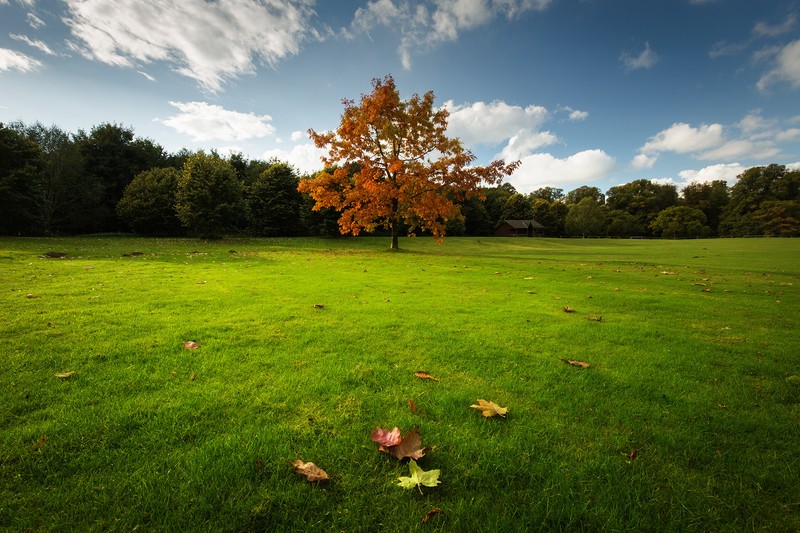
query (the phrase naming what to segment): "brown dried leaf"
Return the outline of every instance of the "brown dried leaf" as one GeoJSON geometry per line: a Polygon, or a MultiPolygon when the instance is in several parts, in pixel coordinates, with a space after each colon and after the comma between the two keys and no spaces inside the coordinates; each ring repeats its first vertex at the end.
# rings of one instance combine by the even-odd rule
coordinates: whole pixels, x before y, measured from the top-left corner
{"type": "Polygon", "coordinates": [[[631,460],[635,459],[638,455],[638,450],[636,449],[632,449],[630,453],[624,455],[626,459],[631,460]]]}
{"type": "Polygon", "coordinates": [[[194,341],[187,341],[183,342],[183,347],[186,349],[191,350],[195,350],[199,348],[200,347],[198,343],[194,341]]]}
{"type": "Polygon", "coordinates": [[[321,309],[325,307],[324,304],[320,304],[318,303],[313,305],[313,307],[317,309],[321,309]]]}
{"type": "Polygon", "coordinates": [[[38,441],[33,444],[33,449],[36,450],[42,450],[49,439],[48,435],[43,435],[38,441]]]}
{"type": "Polygon", "coordinates": [[[434,508],[426,514],[424,518],[421,520],[420,524],[422,524],[426,523],[429,519],[438,514],[442,513],[442,510],[439,508],[434,508]]]}
{"type": "Polygon", "coordinates": [[[394,446],[400,443],[401,439],[399,427],[395,427],[392,431],[381,428],[376,428],[370,436],[372,440],[381,445],[381,448],[394,446]]]}
{"type": "Polygon", "coordinates": [[[408,398],[408,403],[409,407],[413,414],[416,414],[417,412],[417,406],[413,399],[412,398],[408,398]]]}
{"type": "Polygon", "coordinates": [[[30,293],[28,294],[26,294],[26,298],[31,299],[37,298],[38,297],[34,294],[30,293]]]}
{"type": "Polygon", "coordinates": [[[415,371],[415,376],[421,379],[429,379],[438,382],[440,381],[440,379],[435,377],[427,372],[425,371],[417,371],[416,373],[415,371]]]}
{"type": "Polygon", "coordinates": [[[397,445],[381,450],[386,452],[400,460],[407,458],[415,459],[416,460],[422,458],[428,448],[422,446],[421,439],[418,428],[414,428],[405,434],[397,445]]]}
{"type": "Polygon", "coordinates": [[[198,377],[196,373],[194,372],[192,372],[191,376],[190,374],[190,379],[191,381],[195,381],[197,378],[198,377]]]}
{"type": "Polygon", "coordinates": [[[564,312],[567,313],[571,313],[575,312],[575,310],[569,306],[565,306],[563,309],[564,312]]]}
{"type": "Polygon", "coordinates": [[[291,463],[294,467],[296,473],[306,476],[307,480],[313,482],[330,480],[330,476],[323,470],[317,466],[312,462],[304,462],[299,459],[298,459],[291,463]]]}
{"type": "Polygon", "coordinates": [[[508,410],[507,408],[501,407],[497,404],[493,402],[489,401],[488,402],[482,399],[477,399],[478,405],[471,405],[470,407],[481,411],[482,416],[487,417],[492,417],[498,415],[503,417],[507,414],[508,410]]]}
{"type": "Polygon", "coordinates": [[[591,365],[588,363],[580,361],[561,358],[561,361],[570,365],[579,367],[584,368],[589,368],[591,365]]]}
{"type": "Polygon", "coordinates": [[[589,316],[588,315],[587,320],[592,321],[601,322],[602,320],[602,316],[589,316]]]}
{"type": "Polygon", "coordinates": [[[54,376],[58,378],[65,379],[66,379],[70,378],[76,374],[76,372],[74,371],[69,371],[67,372],[59,373],[55,373],[54,376]]]}

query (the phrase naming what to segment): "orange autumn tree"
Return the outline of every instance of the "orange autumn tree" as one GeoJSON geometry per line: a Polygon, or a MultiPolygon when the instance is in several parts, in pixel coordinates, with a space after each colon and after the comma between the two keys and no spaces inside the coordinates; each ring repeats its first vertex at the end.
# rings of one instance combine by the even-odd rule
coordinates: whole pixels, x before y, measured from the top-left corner
{"type": "Polygon", "coordinates": [[[496,160],[486,166],[469,166],[477,158],[456,139],[446,136],[448,110],[434,108],[434,93],[430,91],[421,96],[415,94],[406,101],[402,101],[391,75],[381,79],[373,79],[373,92],[362,96],[359,104],[347,99],[343,101],[345,108],[339,127],[335,131],[319,133],[309,129],[309,134],[316,146],[328,150],[328,155],[320,158],[327,169],[310,178],[301,180],[298,189],[315,199],[314,210],[333,208],[340,212],[339,225],[342,234],[358,235],[362,230],[371,232],[380,227],[390,229],[392,238],[391,249],[398,249],[398,234],[402,224],[407,225],[411,234],[418,230],[429,231],[441,242],[447,221],[460,216],[460,203],[467,198],[481,195],[480,186],[497,184],[518,166],[519,161],[508,164],[496,160]]]}

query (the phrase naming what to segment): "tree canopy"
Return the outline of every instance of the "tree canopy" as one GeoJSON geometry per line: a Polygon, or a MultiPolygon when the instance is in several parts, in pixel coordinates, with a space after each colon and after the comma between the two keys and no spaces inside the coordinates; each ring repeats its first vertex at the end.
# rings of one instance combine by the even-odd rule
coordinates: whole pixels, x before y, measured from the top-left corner
{"type": "Polygon", "coordinates": [[[434,108],[434,93],[430,91],[421,96],[415,94],[407,100],[402,100],[393,78],[373,79],[373,92],[362,96],[358,104],[351,100],[344,100],[345,109],[336,131],[318,133],[311,129],[309,133],[316,146],[328,150],[322,162],[334,171],[322,171],[313,178],[300,181],[299,190],[308,194],[316,201],[314,209],[333,208],[340,212],[339,225],[341,233],[357,235],[362,231],[373,231],[380,226],[391,231],[393,249],[398,248],[398,237],[401,225],[406,225],[411,233],[419,229],[429,231],[440,241],[446,233],[445,223],[460,214],[460,201],[480,194],[481,184],[497,184],[503,177],[511,174],[518,164],[495,161],[486,166],[470,166],[476,158],[460,141],[446,135],[448,111],[434,108]]]}

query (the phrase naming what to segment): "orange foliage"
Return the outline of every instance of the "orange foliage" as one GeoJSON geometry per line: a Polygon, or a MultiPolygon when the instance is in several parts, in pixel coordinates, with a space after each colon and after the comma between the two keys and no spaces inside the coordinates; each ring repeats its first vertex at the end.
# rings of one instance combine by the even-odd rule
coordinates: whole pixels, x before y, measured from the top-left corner
{"type": "Polygon", "coordinates": [[[406,223],[412,233],[418,229],[429,231],[441,242],[445,234],[445,222],[460,215],[460,204],[465,199],[480,194],[480,186],[498,184],[503,177],[511,174],[520,163],[495,161],[486,166],[470,166],[476,157],[462,146],[459,139],[446,136],[448,113],[445,109],[434,109],[434,93],[430,91],[421,96],[416,94],[406,101],[402,101],[391,75],[382,79],[373,79],[373,92],[362,96],[358,106],[351,100],[343,100],[345,108],[339,127],[335,131],[318,133],[309,129],[309,135],[317,147],[327,149],[329,154],[321,159],[327,169],[310,178],[300,181],[299,190],[310,195],[315,201],[315,210],[331,207],[340,212],[339,227],[343,234],[358,235],[362,230],[370,232],[381,226],[391,230],[394,248],[400,223],[406,223]]]}

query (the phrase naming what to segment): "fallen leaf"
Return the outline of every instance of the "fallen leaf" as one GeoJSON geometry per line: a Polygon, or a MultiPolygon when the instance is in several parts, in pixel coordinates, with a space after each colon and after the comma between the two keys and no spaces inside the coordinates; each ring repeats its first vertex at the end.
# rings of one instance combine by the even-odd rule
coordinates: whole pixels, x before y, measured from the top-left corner
{"type": "Polygon", "coordinates": [[[190,380],[193,381],[195,381],[197,377],[197,375],[194,371],[190,376],[190,380]]]}
{"type": "Polygon", "coordinates": [[[440,379],[435,377],[427,372],[425,371],[417,371],[416,373],[415,371],[415,376],[421,379],[429,379],[438,382],[440,381],[440,379]]]}
{"type": "Polygon", "coordinates": [[[712,289],[708,288],[704,288],[706,289],[701,289],[701,292],[710,293],[712,292],[712,289]]]}
{"type": "Polygon", "coordinates": [[[439,469],[427,471],[422,470],[413,459],[409,463],[410,477],[400,476],[398,486],[407,489],[411,489],[423,485],[429,487],[434,487],[440,484],[439,477],[440,473],[439,469]]]}
{"type": "Polygon", "coordinates": [[[561,362],[562,361],[570,365],[579,367],[584,368],[589,368],[591,365],[588,363],[580,361],[561,358],[561,362]]]}
{"type": "Polygon", "coordinates": [[[43,435],[38,441],[33,444],[34,451],[35,450],[42,450],[49,439],[48,435],[43,435]]]}
{"type": "Polygon", "coordinates": [[[65,379],[69,378],[75,375],[77,373],[74,371],[70,371],[66,372],[60,373],[55,373],[54,376],[58,378],[65,379]]]}
{"type": "Polygon", "coordinates": [[[442,510],[439,508],[434,508],[426,514],[424,518],[421,520],[420,524],[424,524],[426,522],[431,518],[436,515],[442,513],[442,510]]]}
{"type": "Polygon", "coordinates": [[[568,306],[565,306],[563,309],[563,311],[567,313],[572,313],[576,311],[572,308],[568,306]]]}
{"type": "Polygon", "coordinates": [[[262,474],[264,470],[264,464],[261,458],[257,458],[256,463],[256,469],[258,474],[262,474]]]}
{"type": "Polygon", "coordinates": [[[42,257],[47,258],[62,258],[66,257],[66,253],[51,251],[45,253],[42,257]]]}
{"type": "Polygon", "coordinates": [[[505,417],[509,409],[501,407],[497,404],[490,401],[488,402],[482,399],[477,399],[478,405],[471,405],[470,407],[481,411],[482,416],[487,417],[492,417],[498,415],[505,417]]]}
{"type": "Polygon", "coordinates": [[[183,343],[183,347],[189,350],[195,350],[199,348],[200,347],[198,343],[194,341],[186,341],[184,342],[183,343]]]}
{"type": "Polygon", "coordinates": [[[330,477],[327,473],[312,462],[304,462],[299,459],[298,459],[291,463],[294,467],[296,473],[306,476],[307,480],[313,482],[330,480],[330,477]]]}
{"type": "Polygon", "coordinates": [[[319,309],[321,309],[325,307],[324,304],[314,304],[313,307],[319,309]]]}
{"type": "Polygon", "coordinates": [[[624,454],[625,458],[629,460],[632,460],[636,458],[638,454],[638,450],[636,449],[632,449],[630,453],[626,454],[624,454]]]}
{"type": "Polygon", "coordinates": [[[413,414],[416,414],[417,412],[417,408],[416,404],[412,398],[408,398],[408,403],[409,407],[413,414]]]}
{"type": "Polygon", "coordinates": [[[398,461],[406,458],[417,459],[422,458],[428,448],[422,446],[421,439],[418,428],[414,428],[405,434],[397,445],[392,446],[379,450],[394,456],[398,461]]]}
{"type": "Polygon", "coordinates": [[[601,322],[602,320],[602,316],[589,316],[588,315],[587,320],[592,321],[601,322]]]}
{"type": "Polygon", "coordinates": [[[38,297],[34,294],[30,293],[26,295],[26,298],[31,299],[37,298],[38,297]]]}
{"type": "Polygon", "coordinates": [[[370,436],[371,439],[383,447],[387,447],[394,446],[400,443],[401,437],[400,431],[398,427],[395,427],[392,431],[381,428],[376,428],[370,436]]]}

